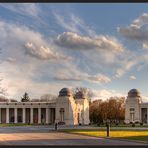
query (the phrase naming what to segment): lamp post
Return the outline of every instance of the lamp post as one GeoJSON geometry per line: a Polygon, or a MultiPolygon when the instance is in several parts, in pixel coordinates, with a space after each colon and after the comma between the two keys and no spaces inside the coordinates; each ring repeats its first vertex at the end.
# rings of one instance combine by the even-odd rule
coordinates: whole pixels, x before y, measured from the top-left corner
{"type": "Polygon", "coordinates": [[[57,131],[57,128],[58,124],[56,122],[55,124],[55,131],[57,131]]]}
{"type": "Polygon", "coordinates": [[[106,123],[107,129],[107,137],[109,137],[110,133],[110,123],[108,119],[107,121],[107,125],[106,123]]]}

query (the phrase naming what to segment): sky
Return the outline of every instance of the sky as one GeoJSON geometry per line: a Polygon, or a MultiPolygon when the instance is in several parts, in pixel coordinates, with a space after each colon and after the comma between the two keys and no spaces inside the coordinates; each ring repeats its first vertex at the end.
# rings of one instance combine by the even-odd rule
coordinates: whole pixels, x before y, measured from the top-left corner
{"type": "Polygon", "coordinates": [[[85,87],[91,90],[94,95],[92,99],[106,99],[112,96],[127,96],[128,91],[133,88],[138,89],[141,93],[143,100],[148,101],[147,81],[148,67],[148,4],[136,4],[132,3],[126,4],[85,3],[47,3],[49,4],[41,3],[24,3],[8,4],[0,4],[0,89],[6,90],[5,96],[11,98],[19,100],[24,93],[27,92],[31,98],[38,98],[45,94],[51,94],[58,95],[59,91],[64,87],[72,88],[79,87],[85,87]]]}

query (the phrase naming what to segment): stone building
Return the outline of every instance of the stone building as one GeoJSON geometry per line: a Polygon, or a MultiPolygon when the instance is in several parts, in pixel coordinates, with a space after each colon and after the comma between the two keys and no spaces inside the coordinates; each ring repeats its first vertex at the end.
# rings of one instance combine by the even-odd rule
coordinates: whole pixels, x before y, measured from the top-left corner
{"type": "Polygon", "coordinates": [[[37,124],[52,124],[56,123],[70,125],[76,125],[80,124],[85,125],[89,124],[89,101],[88,99],[83,93],[79,92],[77,93],[75,99],[73,96],[71,90],[67,88],[64,88],[60,90],[59,95],[56,100],[52,100],[48,102],[0,102],[0,123],[23,123],[32,124],[36,123],[37,124]]]}
{"type": "Polygon", "coordinates": [[[142,99],[140,93],[137,89],[131,89],[128,93],[128,94],[125,104],[125,123],[137,123],[135,122],[139,123],[137,122],[142,123],[148,123],[148,103],[142,101],[142,99]]]}

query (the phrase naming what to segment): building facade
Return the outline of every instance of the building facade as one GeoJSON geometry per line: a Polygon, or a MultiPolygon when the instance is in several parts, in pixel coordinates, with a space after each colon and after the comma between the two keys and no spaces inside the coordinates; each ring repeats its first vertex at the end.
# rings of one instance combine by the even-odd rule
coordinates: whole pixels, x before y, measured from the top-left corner
{"type": "Polygon", "coordinates": [[[87,97],[85,97],[83,93],[79,92],[77,93],[75,99],[72,94],[71,90],[67,88],[64,88],[60,90],[59,95],[56,100],[52,100],[48,102],[0,102],[0,123],[12,123],[41,124],[52,124],[56,123],[68,125],[76,125],[80,124],[85,125],[89,124],[89,101],[87,97]]]}
{"type": "Polygon", "coordinates": [[[148,103],[142,101],[142,99],[140,93],[137,89],[131,89],[128,93],[127,100],[126,98],[125,105],[125,123],[147,123],[148,125],[148,103]]]}

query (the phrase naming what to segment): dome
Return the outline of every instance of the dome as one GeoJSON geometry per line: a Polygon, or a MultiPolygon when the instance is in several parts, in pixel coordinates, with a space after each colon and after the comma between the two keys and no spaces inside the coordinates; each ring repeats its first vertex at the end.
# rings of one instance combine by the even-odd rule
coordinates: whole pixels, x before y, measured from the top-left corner
{"type": "Polygon", "coordinates": [[[62,88],[59,93],[59,96],[71,96],[72,94],[71,90],[67,88],[62,88]]]}
{"type": "Polygon", "coordinates": [[[131,89],[128,93],[128,97],[140,97],[140,92],[136,89],[131,89]]]}
{"type": "Polygon", "coordinates": [[[79,91],[75,94],[74,98],[77,99],[85,99],[86,97],[84,93],[80,91],[79,91]]]}

